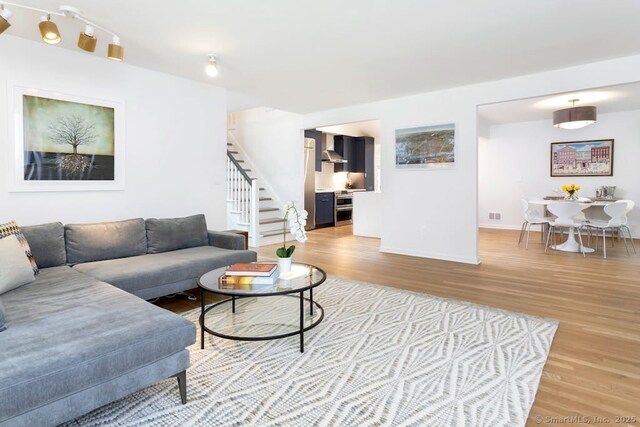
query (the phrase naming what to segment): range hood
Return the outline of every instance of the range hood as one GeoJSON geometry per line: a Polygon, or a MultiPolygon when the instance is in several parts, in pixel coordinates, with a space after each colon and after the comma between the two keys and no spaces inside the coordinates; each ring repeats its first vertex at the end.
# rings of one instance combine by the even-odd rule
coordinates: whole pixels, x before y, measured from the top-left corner
{"type": "Polygon", "coordinates": [[[347,163],[347,159],[346,161],[341,155],[336,152],[332,150],[324,150],[322,153],[322,161],[324,162],[335,163],[347,163]]]}

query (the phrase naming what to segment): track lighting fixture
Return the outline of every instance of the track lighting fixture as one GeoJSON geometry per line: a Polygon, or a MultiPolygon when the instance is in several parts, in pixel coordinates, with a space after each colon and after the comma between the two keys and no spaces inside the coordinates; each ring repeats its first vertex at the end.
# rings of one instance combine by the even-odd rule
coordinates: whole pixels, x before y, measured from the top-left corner
{"type": "Polygon", "coordinates": [[[94,29],[91,25],[86,25],[85,29],[82,33],[81,31],[78,42],[78,47],[88,52],[94,52],[96,48],[97,40],[96,36],[94,34],[94,29]]]}
{"type": "Polygon", "coordinates": [[[114,36],[112,42],[108,47],[108,58],[117,61],[122,61],[124,54],[124,48],[120,44],[120,39],[116,36],[114,36]]]}
{"type": "Polygon", "coordinates": [[[58,29],[56,24],[50,20],[50,14],[42,17],[39,27],[42,38],[43,41],[49,44],[58,44],[61,40],[61,36],[58,29]]]}
{"type": "Polygon", "coordinates": [[[210,77],[214,77],[218,75],[218,71],[216,58],[213,54],[209,54],[208,57],[208,63],[205,68],[205,70],[206,74],[210,77]]]}
{"type": "Polygon", "coordinates": [[[9,22],[12,16],[13,15],[11,11],[5,8],[4,5],[0,5],[0,34],[2,33],[12,25],[9,22]]]}
{"type": "Polygon", "coordinates": [[[78,9],[70,6],[60,6],[58,11],[51,11],[34,7],[14,3],[6,2],[0,0],[0,34],[10,27],[9,19],[12,17],[13,13],[5,7],[8,5],[18,8],[36,11],[46,13],[39,25],[40,32],[43,41],[49,44],[58,44],[61,40],[61,36],[57,26],[51,19],[52,16],[64,17],[79,20],[85,24],[85,29],[80,33],[77,45],[79,48],[88,52],[95,52],[98,40],[95,34],[96,29],[106,33],[113,38],[113,42],[108,45],[108,50],[107,54],[108,58],[118,61],[122,61],[124,56],[124,50],[117,35],[108,29],[97,24],[84,17],[78,9]]]}

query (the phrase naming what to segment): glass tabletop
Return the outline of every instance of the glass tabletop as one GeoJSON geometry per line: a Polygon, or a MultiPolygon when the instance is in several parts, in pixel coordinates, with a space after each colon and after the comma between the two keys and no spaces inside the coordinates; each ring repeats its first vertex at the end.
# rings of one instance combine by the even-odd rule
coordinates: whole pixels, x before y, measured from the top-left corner
{"type": "Polygon", "coordinates": [[[313,288],[323,283],[326,279],[326,273],[321,269],[310,264],[292,263],[291,271],[287,273],[281,273],[275,284],[240,284],[232,285],[220,283],[219,279],[222,274],[220,270],[213,270],[203,275],[198,281],[199,287],[214,293],[235,296],[244,296],[279,295],[299,292],[313,288]]]}

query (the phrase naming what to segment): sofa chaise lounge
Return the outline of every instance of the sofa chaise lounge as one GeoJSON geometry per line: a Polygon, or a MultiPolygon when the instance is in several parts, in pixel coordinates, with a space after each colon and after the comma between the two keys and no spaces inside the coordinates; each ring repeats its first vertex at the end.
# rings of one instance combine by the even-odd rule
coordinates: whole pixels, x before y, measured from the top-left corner
{"type": "Polygon", "coordinates": [[[208,271],[235,263],[256,261],[256,252],[244,250],[244,237],[230,233],[207,231],[203,215],[176,219],[139,219],[97,224],[64,225],[56,223],[21,228],[40,269],[35,281],[18,287],[0,295],[7,327],[0,333],[0,426],[57,425],[169,377],[176,376],[182,401],[186,401],[186,370],[189,365],[188,346],[195,342],[195,326],[185,319],[143,300],[195,287],[198,277],[208,271]]]}

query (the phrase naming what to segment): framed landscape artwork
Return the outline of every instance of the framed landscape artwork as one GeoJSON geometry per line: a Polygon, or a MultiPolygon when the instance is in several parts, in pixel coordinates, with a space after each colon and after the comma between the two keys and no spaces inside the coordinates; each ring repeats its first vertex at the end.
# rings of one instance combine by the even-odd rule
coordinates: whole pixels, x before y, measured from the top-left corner
{"type": "Polygon", "coordinates": [[[446,124],[442,125],[429,126],[405,129],[398,129],[395,131],[396,151],[396,168],[401,169],[412,169],[416,168],[429,169],[447,169],[455,166],[455,124],[446,124]]]}
{"type": "Polygon", "coordinates": [[[613,176],[613,169],[614,139],[607,139],[605,140],[597,140],[566,142],[559,142],[551,143],[551,162],[550,173],[552,177],[583,176],[613,176]]]}
{"type": "Polygon", "coordinates": [[[119,103],[15,86],[14,91],[14,127],[15,139],[13,191],[119,190],[124,188],[124,168],[122,128],[122,109],[119,103]]]}

